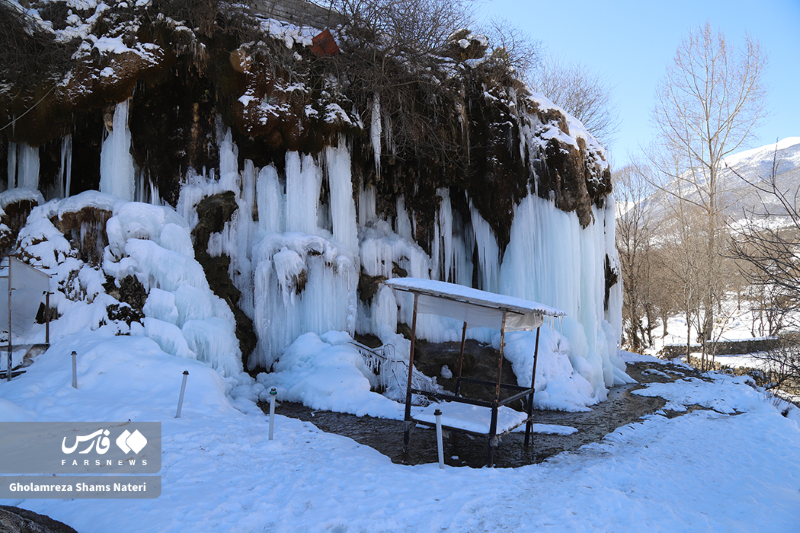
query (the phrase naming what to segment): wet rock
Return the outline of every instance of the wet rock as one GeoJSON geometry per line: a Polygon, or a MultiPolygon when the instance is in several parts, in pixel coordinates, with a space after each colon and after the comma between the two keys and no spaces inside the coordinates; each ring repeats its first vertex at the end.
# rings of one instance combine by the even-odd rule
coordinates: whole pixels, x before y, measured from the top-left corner
{"type": "Polygon", "coordinates": [[[53,221],[55,226],[61,231],[70,243],[73,249],[78,250],[81,260],[93,266],[102,265],[104,250],[108,243],[108,238],[106,232],[106,223],[113,215],[111,211],[87,206],[76,212],[63,212],[57,220],[53,221]]]}
{"type": "Polygon", "coordinates": [[[113,304],[107,307],[107,314],[109,319],[113,321],[124,321],[129,327],[134,322],[142,323],[144,317],[144,313],[124,304],[113,304]]]}
{"type": "Polygon", "coordinates": [[[127,276],[121,280],[118,288],[114,279],[107,276],[105,285],[103,285],[107,293],[119,301],[128,304],[131,308],[141,312],[147,299],[148,295],[144,287],[135,276],[127,276]]]}
{"type": "Polygon", "coordinates": [[[77,531],[63,523],[43,515],[27,510],[16,507],[6,506],[0,505],[0,530],[4,533],[77,533],[77,531]]]}
{"type": "Polygon", "coordinates": [[[6,227],[0,226],[0,251],[5,254],[13,247],[15,243],[20,230],[25,224],[28,216],[34,207],[38,205],[37,201],[29,199],[25,199],[8,204],[3,210],[2,216],[0,218],[0,223],[6,227]]]}
{"type": "Polygon", "coordinates": [[[359,297],[364,304],[368,304],[371,299],[377,292],[382,282],[386,280],[386,277],[382,276],[369,276],[362,267],[359,279],[357,292],[359,297]]]}
{"type": "Polygon", "coordinates": [[[222,231],[226,222],[230,221],[233,214],[238,208],[235,195],[231,190],[204,198],[196,207],[199,221],[192,231],[192,235],[194,243],[195,258],[203,268],[210,287],[214,293],[228,303],[234,315],[236,326],[235,332],[240,344],[244,366],[247,367],[247,358],[255,348],[257,340],[252,320],[237,306],[242,292],[235,287],[229,275],[230,257],[224,256],[212,257],[207,251],[210,234],[222,231]]]}

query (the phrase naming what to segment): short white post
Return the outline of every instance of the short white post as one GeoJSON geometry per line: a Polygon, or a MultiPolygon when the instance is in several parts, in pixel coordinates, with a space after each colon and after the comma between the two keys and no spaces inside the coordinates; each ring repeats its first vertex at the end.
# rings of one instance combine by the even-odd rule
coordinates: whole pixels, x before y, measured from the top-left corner
{"type": "Polygon", "coordinates": [[[10,349],[9,349],[7,353],[7,359],[6,378],[7,382],[10,382],[11,380],[12,357],[12,353],[10,349]]]}
{"type": "Polygon", "coordinates": [[[439,467],[440,469],[444,469],[443,447],[442,428],[441,416],[442,414],[440,410],[436,409],[434,413],[436,421],[436,432],[438,453],[439,467]]]}
{"type": "Polygon", "coordinates": [[[184,370],[183,375],[182,384],[179,399],[176,416],[176,418],[180,418],[184,396],[187,379],[189,372],[184,370]]]}
{"type": "Polygon", "coordinates": [[[270,402],[269,427],[269,440],[273,440],[274,427],[275,407],[275,402],[277,393],[277,389],[275,387],[271,387],[269,392],[270,396],[269,400],[270,402]]]}
{"type": "Polygon", "coordinates": [[[72,351],[71,355],[72,359],[72,384],[73,388],[78,388],[77,383],[77,366],[76,361],[77,355],[76,351],[72,351]]]}

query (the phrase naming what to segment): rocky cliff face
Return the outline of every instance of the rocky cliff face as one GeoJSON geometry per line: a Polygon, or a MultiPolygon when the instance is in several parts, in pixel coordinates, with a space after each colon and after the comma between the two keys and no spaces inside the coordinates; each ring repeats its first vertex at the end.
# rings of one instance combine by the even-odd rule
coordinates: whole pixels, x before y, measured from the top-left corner
{"type": "MultiPolygon", "coordinates": [[[[0,122],[12,124],[0,132],[0,180],[8,187],[38,188],[46,201],[97,189],[131,201],[169,204],[193,227],[195,254],[210,278],[211,289],[237,312],[237,330],[246,366],[268,368],[283,349],[303,331],[343,330],[391,338],[410,317],[408,305],[378,283],[384,278],[407,275],[445,280],[542,301],[570,312],[576,353],[599,359],[600,382],[609,382],[607,362],[618,337],[621,301],[614,289],[613,207],[609,205],[610,175],[603,150],[581,125],[545,99],[529,93],[477,37],[465,33],[451,51],[427,58],[424,70],[384,57],[380,67],[399,83],[378,83],[363,64],[364,45],[344,31],[334,34],[341,52],[334,56],[317,53],[313,40],[321,30],[295,27],[232,8],[209,14],[169,1],[98,3],[94,0],[36,1],[28,8],[0,6],[4,18],[23,24],[23,32],[42,50],[53,47],[66,62],[43,56],[39,77],[6,69],[0,89],[0,122]],[[218,220],[201,220],[204,212],[226,211],[218,220]]],[[[88,262],[101,263],[107,237],[98,234],[93,251],[68,216],[56,223],[88,262]]],[[[450,338],[449,325],[432,322],[420,330],[432,340],[450,338]]],[[[14,217],[32,206],[6,207],[7,242],[14,241],[14,217]]]]}

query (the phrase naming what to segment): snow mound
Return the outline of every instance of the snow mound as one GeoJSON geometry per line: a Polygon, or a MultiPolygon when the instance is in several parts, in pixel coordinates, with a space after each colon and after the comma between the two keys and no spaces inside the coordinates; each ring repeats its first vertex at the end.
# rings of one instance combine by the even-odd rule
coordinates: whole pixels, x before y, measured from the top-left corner
{"type": "MultiPolygon", "coordinates": [[[[86,328],[93,331],[106,326],[123,335],[143,335],[152,339],[166,352],[178,357],[203,361],[225,376],[234,376],[242,371],[241,354],[235,331],[235,320],[229,306],[211,291],[201,266],[195,259],[187,222],[170,207],[123,201],[113,196],[95,191],[88,191],[63,200],[54,200],[33,209],[18,238],[19,249],[51,275],[51,305],[57,306],[60,317],[51,324],[53,339],[75,334],[86,328]],[[85,263],[64,235],[51,222],[52,217],[80,211],[87,207],[113,212],[105,227],[109,243],[103,252],[102,265],[95,266],[85,263]],[[109,309],[127,306],[105,292],[109,278],[118,288],[127,277],[134,277],[149,295],[142,310],[145,317],[142,324],[111,319],[109,309]]],[[[29,343],[43,342],[43,327],[37,327],[29,343]]]]}
{"type": "MultiPolygon", "coordinates": [[[[350,336],[341,332],[329,332],[320,336],[310,332],[299,336],[286,350],[278,362],[273,365],[274,373],[260,373],[256,379],[267,390],[271,387],[277,387],[277,399],[298,402],[314,409],[335,411],[362,416],[366,415],[383,418],[403,419],[403,405],[369,390],[377,385],[377,378],[367,366],[361,354],[349,344],[350,336]]],[[[266,391],[261,399],[267,399],[266,391]]]]}

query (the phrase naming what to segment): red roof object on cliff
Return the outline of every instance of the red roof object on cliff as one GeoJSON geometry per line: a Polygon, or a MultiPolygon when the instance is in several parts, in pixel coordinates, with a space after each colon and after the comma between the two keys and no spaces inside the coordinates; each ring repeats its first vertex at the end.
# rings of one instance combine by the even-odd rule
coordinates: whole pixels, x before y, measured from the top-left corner
{"type": "Polygon", "coordinates": [[[332,56],[340,52],[340,50],[335,40],[329,30],[326,29],[312,39],[312,43],[311,50],[317,57],[332,56]]]}

